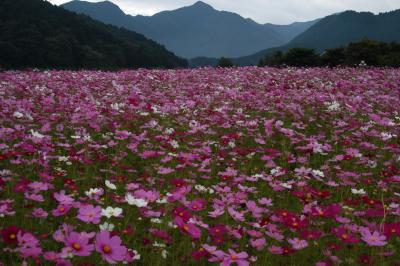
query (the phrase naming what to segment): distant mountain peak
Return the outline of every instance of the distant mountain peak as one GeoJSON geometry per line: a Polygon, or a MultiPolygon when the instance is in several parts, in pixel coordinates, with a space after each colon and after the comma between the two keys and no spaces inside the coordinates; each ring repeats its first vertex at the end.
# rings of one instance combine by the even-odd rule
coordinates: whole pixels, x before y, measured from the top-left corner
{"type": "Polygon", "coordinates": [[[199,8],[204,9],[215,9],[212,6],[202,1],[198,1],[194,3],[191,7],[199,8]]]}
{"type": "MultiPolygon", "coordinates": [[[[119,6],[112,2],[107,0],[98,2],[90,2],[82,0],[72,0],[72,1],[62,4],[61,6],[69,10],[74,12],[87,14],[88,11],[93,11],[97,10],[97,12],[101,12],[104,16],[124,16],[125,14],[120,8],[119,6]]],[[[92,16],[96,19],[101,20],[100,18],[95,16],[92,16]]],[[[109,21],[106,22],[109,23],[109,21]]]]}
{"type": "Polygon", "coordinates": [[[82,0],[72,0],[72,1],[62,4],[62,6],[67,6],[71,5],[76,6],[86,5],[90,6],[94,6],[98,8],[109,8],[123,12],[120,8],[119,6],[112,2],[107,0],[98,2],[90,2],[82,0]]]}

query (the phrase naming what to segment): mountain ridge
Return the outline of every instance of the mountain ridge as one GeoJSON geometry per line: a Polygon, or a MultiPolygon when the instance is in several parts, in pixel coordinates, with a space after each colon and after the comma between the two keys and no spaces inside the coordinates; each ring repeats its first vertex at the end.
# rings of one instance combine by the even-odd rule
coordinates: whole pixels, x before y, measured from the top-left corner
{"type": "MultiPolygon", "coordinates": [[[[264,49],[249,55],[241,57],[232,58],[233,62],[238,65],[257,65],[260,59],[277,51],[281,51],[285,52],[292,48],[307,48],[314,49],[320,53],[327,49],[340,47],[347,45],[352,42],[356,42],[365,38],[383,42],[390,42],[395,41],[400,42],[400,9],[376,14],[369,12],[358,12],[351,10],[333,14],[325,17],[319,20],[305,31],[286,44],[281,46],[264,49]]],[[[189,63],[193,66],[215,65],[218,59],[214,58],[208,58],[200,57],[191,59],[189,63]]]]}
{"type": "MultiPolygon", "coordinates": [[[[224,56],[227,57],[235,57],[247,55],[265,48],[278,46],[282,45],[299,33],[302,29],[283,34],[267,25],[259,24],[253,20],[248,18],[244,18],[236,13],[216,10],[210,5],[202,1],[198,1],[192,5],[183,7],[173,10],[168,10],[157,13],[151,16],[145,16],[141,15],[133,16],[125,14],[117,19],[102,14],[101,6],[84,1],[71,1],[62,6],[71,11],[88,15],[95,19],[144,34],[147,37],[161,44],[178,55],[186,58],[190,58],[199,56],[216,57],[224,56]]],[[[306,22],[304,29],[310,26],[314,22],[306,22]]]]}

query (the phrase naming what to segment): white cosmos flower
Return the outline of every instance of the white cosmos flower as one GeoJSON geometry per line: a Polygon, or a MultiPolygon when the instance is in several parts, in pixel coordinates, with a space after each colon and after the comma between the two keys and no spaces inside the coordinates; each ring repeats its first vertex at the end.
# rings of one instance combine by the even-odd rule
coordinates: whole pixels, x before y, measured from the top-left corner
{"type": "Polygon", "coordinates": [[[313,174],[317,176],[324,177],[325,177],[324,173],[320,170],[312,170],[313,174]]]}
{"type": "Polygon", "coordinates": [[[153,243],[154,248],[155,247],[159,247],[164,248],[167,246],[163,243],[160,243],[156,241],[153,243]]]}
{"type": "Polygon", "coordinates": [[[153,218],[150,220],[152,223],[160,224],[163,223],[161,222],[163,221],[158,218],[153,218]]]}
{"type": "Polygon", "coordinates": [[[105,183],[105,185],[109,188],[113,190],[116,190],[116,185],[112,183],[108,180],[106,180],[105,183]]]}
{"type": "Polygon", "coordinates": [[[102,216],[107,216],[105,217],[110,218],[114,216],[115,217],[117,217],[122,214],[123,211],[122,208],[117,208],[119,207],[114,208],[110,206],[105,209],[102,209],[102,216]]]}
{"type": "Polygon", "coordinates": [[[172,147],[176,149],[179,148],[179,144],[176,140],[172,140],[170,143],[172,147]]]}
{"type": "Polygon", "coordinates": [[[88,197],[92,197],[100,193],[102,193],[102,189],[96,188],[90,188],[88,192],[87,190],[85,193],[88,197]]]}
{"type": "Polygon", "coordinates": [[[16,118],[22,118],[24,115],[20,112],[17,111],[13,113],[13,116],[16,118]]]}
{"type": "Polygon", "coordinates": [[[366,193],[367,192],[363,189],[358,189],[360,190],[355,189],[351,189],[351,192],[356,195],[365,195],[366,193]]]}
{"type": "Polygon", "coordinates": [[[164,204],[168,203],[168,202],[167,198],[159,198],[161,199],[157,199],[156,202],[160,204],[164,204]]]}
{"type": "Polygon", "coordinates": [[[292,188],[292,185],[287,183],[281,183],[280,185],[285,188],[290,189],[292,188]]]}
{"type": "Polygon", "coordinates": [[[39,133],[38,131],[33,131],[35,130],[31,129],[30,132],[33,137],[41,139],[44,138],[44,135],[39,133]]]}
{"type": "Polygon", "coordinates": [[[133,197],[129,192],[127,195],[126,193],[125,199],[129,205],[134,205],[140,208],[142,207],[146,207],[148,204],[148,202],[142,199],[138,199],[133,197]]]}
{"type": "Polygon", "coordinates": [[[132,258],[135,260],[140,260],[141,256],[136,250],[133,250],[133,251],[135,254],[136,255],[132,258]]]}
{"type": "Polygon", "coordinates": [[[165,131],[165,133],[169,135],[173,134],[175,130],[172,128],[166,128],[165,131]]]}
{"type": "Polygon", "coordinates": [[[114,230],[115,227],[114,224],[105,222],[103,224],[99,225],[100,230],[110,231],[110,232],[114,230]]]}
{"type": "Polygon", "coordinates": [[[327,107],[328,111],[336,111],[340,110],[340,103],[336,101],[332,101],[334,102],[326,102],[325,104],[327,107]]]}

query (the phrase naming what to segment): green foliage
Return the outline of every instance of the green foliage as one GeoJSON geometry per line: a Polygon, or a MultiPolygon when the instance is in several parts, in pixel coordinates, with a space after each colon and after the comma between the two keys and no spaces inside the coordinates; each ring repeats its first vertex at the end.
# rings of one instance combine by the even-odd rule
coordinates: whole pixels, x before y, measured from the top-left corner
{"type": "Polygon", "coordinates": [[[351,43],[346,47],[341,47],[332,49],[328,49],[319,55],[312,49],[300,48],[295,48],[291,49],[286,53],[279,51],[271,55],[267,55],[264,59],[260,60],[259,66],[282,66],[284,65],[300,67],[325,66],[331,67],[342,66],[358,66],[363,61],[367,66],[390,67],[400,67],[400,43],[384,43],[366,39],[355,43],[351,43]]]}
{"type": "Polygon", "coordinates": [[[374,41],[368,40],[363,40],[362,42],[356,43],[351,43],[347,48],[347,56],[346,60],[348,65],[352,65],[359,64],[360,61],[365,61],[366,64],[372,66],[383,66],[400,67],[400,43],[382,43],[374,41]]]}
{"type": "Polygon", "coordinates": [[[274,67],[287,65],[288,66],[294,66],[298,67],[305,66],[311,67],[314,66],[318,66],[320,61],[319,57],[313,49],[301,48],[294,48],[289,50],[286,54],[281,51],[277,51],[270,56],[266,56],[263,60],[260,61],[259,66],[274,66],[274,67]]]}
{"type": "Polygon", "coordinates": [[[312,66],[316,66],[319,64],[319,60],[318,56],[313,49],[303,48],[293,48],[288,51],[283,57],[286,64],[290,66],[297,66],[295,67],[304,66],[310,67],[312,66]]]}
{"type": "Polygon", "coordinates": [[[345,48],[341,47],[337,48],[331,49],[327,49],[324,53],[321,54],[321,61],[322,65],[333,67],[341,65],[344,65],[346,58],[346,52],[345,48]]]}
{"type": "Polygon", "coordinates": [[[232,67],[234,66],[233,62],[229,59],[224,57],[221,57],[218,62],[218,67],[232,67]]]}
{"type": "Polygon", "coordinates": [[[278,51],[274,53],[273,54],[273,55],[269,57],[266,57],[264,61],[262,59],[259,64],[260,66],[265,65],[274,66],[276,67],[282,65],[285,59],[284,60],[284,55],[282,51],[278,51]]]}
{"type": "Polygon", "coordinates": [[[146,38],[140,34],[95,21],[86,16],[80,15],[67,11],[60,7],[54,6],[44,0],[0,0],[0,68],[15,69],[32,67],[43,68],[72,69],[88,68],[95,69],[105,69],[151,67],[161,67],[165,68],[182,67],[187,65],[186,60],[177,57],[162,46],[146,38]]]}

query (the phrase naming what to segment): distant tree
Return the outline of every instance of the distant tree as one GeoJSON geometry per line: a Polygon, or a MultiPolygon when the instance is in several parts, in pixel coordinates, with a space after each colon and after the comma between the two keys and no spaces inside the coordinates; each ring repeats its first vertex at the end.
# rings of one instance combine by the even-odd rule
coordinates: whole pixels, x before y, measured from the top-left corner
{"type": "Polygon", "coordinates": [[[218,67],[232,67],[234,66],[233,62],[229,59],[224,57],[221,57],[218,62],[218,67]]]}
{"type": "Polygon", "coordinates": [[[334,67],[342,65],[344,65],[346,58],[346,49],[343,47],[339,47],[341,48],[327,49],[320,57],[322,65],[327,66],[334,67]]]}
{"type": "Polygon", "coordinates": [[[369,66],[378,66],[378,61],[379,55],[384,53],[385,49],[385,44],[374,41],[373,40],[363,39],[362,41],[355,43],[351,43],[347,46],[346,53],[346,61],[347,65],[353,66],[355,65],[359,65],[362,60],[369,66]]]}
{"type": "Polygon", "coordinates": [[[400,67],[400,44],[398,43],[390,43],[385,46],[385,49],[382,54],[380,54],[378,58],[378,62],[379,66],[398,67],[400,67]]]}
{"type": "Polygon", "coordinates": [[[342,66],[366,66],[389,67],[400,67],[400,44],[395,42],[389,43],[384,43],[366,39],[359,42],[351,43],[347,47],[343,47],[328,49],[320,55],[317,55],[312,49],[294,48],[285,53],[278,51],[272,54],[267,55],[259,61],[259,66],[272,66],[277,67],[286,65],[300,67],[327,66],[331,67],[342,66]]]}
{"type": "Polygon", "coordinates": [[[284,53],[281,51],[277,51],[270,55],[266,55],[264,59],[260,61],[259,66],[270,66],[277,67],[285,64],[284,53]]]}
{"type": "Polygon", "coordinates": [[[290,66],[294,66],[301,67],[301,66],[308,67],[318,66],[319,64],[319,57],[315,52],[313,49],[303,48],[291,48],[284,56],[284,63],[290,66]]]}

